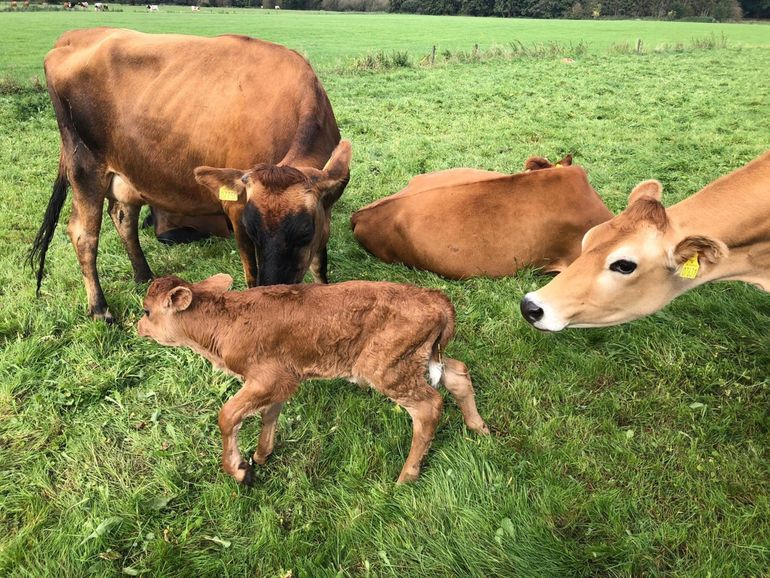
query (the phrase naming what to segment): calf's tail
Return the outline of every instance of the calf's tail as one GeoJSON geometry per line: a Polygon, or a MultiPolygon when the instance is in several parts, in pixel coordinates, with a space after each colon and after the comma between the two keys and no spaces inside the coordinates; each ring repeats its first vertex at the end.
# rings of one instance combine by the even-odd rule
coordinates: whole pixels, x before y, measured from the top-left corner
{"type": "Polygon", "coordinates": [[[444,323],[441,328],[439,334],[434,343],[428,365],[429,378],[432,386],[437,387],[443,374],[443,357],[446,346],[454,335],[455,329],[455,310],[450,300],[446,296],[442,294],[445,304],[442,313],[444,323]]]}
{"type": "Polygon", "coordinates": [[[58,175],[54,183],[52,194],[47,206],[41,227],[36,235],[28,255],[28,261],[33,270],[37,269],[36,274],[37,284],[36,293],[39,297],[44,269],[46,254],[56,228],[62,207],[66,198],[69,182],[66,175],[66,169],[60,159],[58,175]]]}

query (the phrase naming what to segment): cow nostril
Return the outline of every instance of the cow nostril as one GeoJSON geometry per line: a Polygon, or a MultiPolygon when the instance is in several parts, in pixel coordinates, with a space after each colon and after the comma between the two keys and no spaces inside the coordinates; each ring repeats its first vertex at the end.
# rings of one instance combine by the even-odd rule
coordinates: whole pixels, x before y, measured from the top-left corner
{"type": "Polygon", "coordinates": [[[521,302],[520,307],[521,313],[528,322],[534,323],[542,319],[544,313],[543,309],[534,302],[527,298],[524,298],[521,302]]]}

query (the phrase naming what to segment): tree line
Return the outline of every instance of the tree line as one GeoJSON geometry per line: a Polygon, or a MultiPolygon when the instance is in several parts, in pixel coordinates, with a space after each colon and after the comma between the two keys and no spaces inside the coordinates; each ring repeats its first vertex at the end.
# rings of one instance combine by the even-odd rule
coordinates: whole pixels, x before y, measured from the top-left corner
{"type": "MultiPolygon", "coordinates": [[[[396,12],[435,15],[460,15],[510,17],[591,19],[596,18],[637,18],[678,19],[708,21],[726,21],[744,18],[770,18],[770,0],[174,0],[160,3],[228,7],[259,7],[272,8],[277,5],[284,9],[307,10],[396,12]]],[[[126,0],[131,4],[147,4],[146,0],[126,0]]]]}

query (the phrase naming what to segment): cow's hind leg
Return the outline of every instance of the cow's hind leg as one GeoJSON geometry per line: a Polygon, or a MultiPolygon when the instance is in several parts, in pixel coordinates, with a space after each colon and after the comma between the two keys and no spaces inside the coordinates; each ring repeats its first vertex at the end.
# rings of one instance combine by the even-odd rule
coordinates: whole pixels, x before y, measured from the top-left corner
{"type": "Polygon", "coordinates": [[[489,434],[489,430],[477,410],[475,402],[474,390],[467,367],[463,362],[450,358],[445,357],[443,371],[440,382],[444,385],[454,398],[461,410],[467,427],[480,434],[489,434]]]}
{"type": "Polygon", "coordinates": [[[96,262],[104,201],[108,184],[105,170],[88,152],[82,150],[76,153],[74,165],[69,175],[73,193],[72,210],[67,230],[77,255],[83,277],[88,300],[89,314],[95,319],[102,319],[108,322],[112,322],[112,316],[108,308],[99,279],[96,262]]]}
{"type": "Polygon", "coordinates": [[[141,206],[122,202],[109,198],[109,213],[131,262],[135,282],[140,283],[146,282],[152,278],[152,273],[139,243],[138,230],[138,223],[141,206]]]}

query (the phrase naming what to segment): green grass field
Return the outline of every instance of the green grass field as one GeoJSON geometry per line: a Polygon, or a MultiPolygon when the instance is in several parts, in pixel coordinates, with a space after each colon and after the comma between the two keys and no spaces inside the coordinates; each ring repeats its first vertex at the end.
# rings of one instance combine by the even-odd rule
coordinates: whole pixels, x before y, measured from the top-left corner
{"type": "MultiPolygon", "coordinates": [[[[571,151],[613,211],[621,210],[634,183],[653,176],[664,182],[666,203],[673,203],[770,148],[770,26],[637,22],[574,22],[246,11],[148,14],[126,10],[114,13],[0,13],[0,77],[15,79],[0,84],[0,510],[0,576],[376,576],[495,577],[524,576],[767,576],[770,572],[770,297],[738,283],[705,286],[682,297],[656,316],[613,329],[541,334],[529,327],[517,312],[520,296],[547,281],[529,270],[507,279],[449,282],[434,275],[378,262],[357,245],[349,230],[349,214],[367,202],[399,190],[413,174],[460,165],[516,172],[530,154],[556,158],[571,151]],[[203,34],[242,32],[281,42],[307,53],[327,88],[344,136],[353,140],[352,181],[335,209],[330,246],[331,279],[385,279],[441,288],[451,296],[458,311],[458,334],[448,353],[471,366],[480,411],[495,432],[484,440],[466,432],[458,409],[449,400],[420,481],[405,488],[394,484],[409,447],[411,423],[383,397],[341,381],[306,383],[280,416],[276,452],[258,474],[257,488],[245,491],[221,471],[217,411],[239,385],[190,351],[164,348],[138,338],[134,330],[146,287],[133,284],[129,262],[107,217],[102,230],[99,265],[107,298],[120,323],[109,327],[86,318],[84,288],[66,231],[69,202],[53,241],[41,298],[35,299],[33,274],[22,262],[43,215],[58,162],[58,132],[47,94],[29,83],[58,34],[69,28],[101,24],[203,34]],[[454,51],[514,42],[587,46],[569,65],[559,55],[415,65],[433,44],[454,51]],[[406,50],[413,65],[384,71],[359,70],[354,58],[378,50],[406,50]],[[639,56],[610,49],[639,37],[649,50],[639,56]],[[727,47],[693,49],[693,39],[725,36],[727,47]],[[684,49],[654,52],[655,46],[682,42],[684,49]]],[[[140,236],[153,271],[198,280],[222,270],[244,283],[233,241],[214,241],[166,249],[146,230],[140,236]]],[[[241,431],[242,450],[254,449],[259,423],[255,417],[241,431]]]]}

